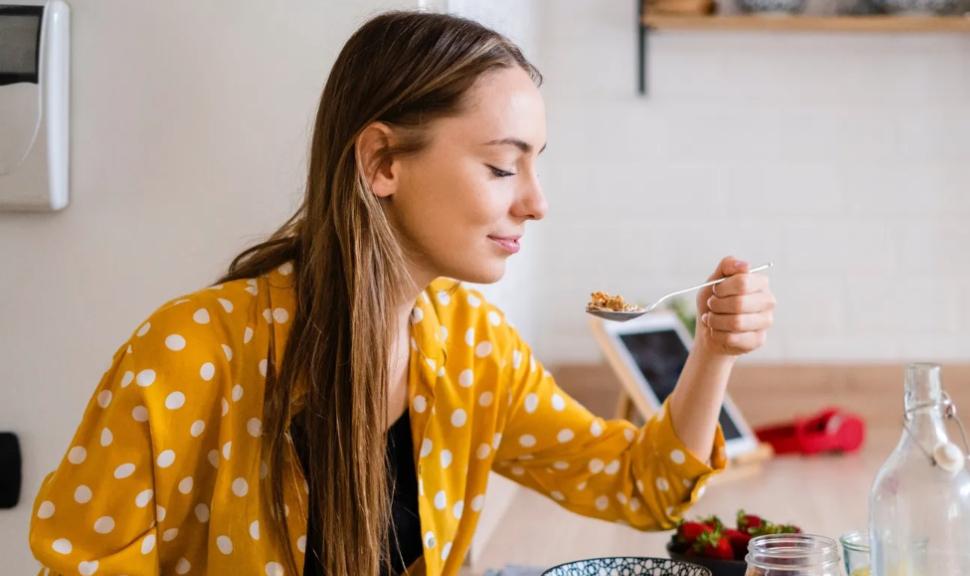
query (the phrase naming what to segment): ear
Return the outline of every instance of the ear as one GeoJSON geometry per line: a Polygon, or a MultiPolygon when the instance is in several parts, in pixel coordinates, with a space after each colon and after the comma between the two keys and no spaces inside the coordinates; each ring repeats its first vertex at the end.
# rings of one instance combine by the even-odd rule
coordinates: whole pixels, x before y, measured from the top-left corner
{"type": "Polygon", "coordinates": [[[394,137],[393,130],[386,124],[379,122],[373,122],[364,128],[355,143],[355,153],[360,168],[373,194],[379,198],[388,198],[396,192],[399,184],[398,168],[393,157],[388,152],[394,144],[394,137]]]}

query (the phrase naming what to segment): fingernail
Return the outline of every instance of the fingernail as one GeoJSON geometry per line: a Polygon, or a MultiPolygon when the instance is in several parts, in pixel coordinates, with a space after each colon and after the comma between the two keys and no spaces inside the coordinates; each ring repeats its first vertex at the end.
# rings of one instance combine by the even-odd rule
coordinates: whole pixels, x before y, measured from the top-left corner
{"type": "Polygon", "coordinates": [[[708,325],[708,319],[709,315],[708,313],[704,313],[701,318],[701,321],[704,325],[708,325]]]}
{"type": "Polygon", "coordinates": [[[711,308],[711,304],[714,299],[714,296],[710,296],[712,297],[709,297],[706,303],[707,307],[710,308],[711,308]]]}
{"type": "Polygon", "coordinates": [[[735,260],[735,267],[736,269],[740,269],[749,267],[749,265],[747,262],[739,260],[735,260]]]}

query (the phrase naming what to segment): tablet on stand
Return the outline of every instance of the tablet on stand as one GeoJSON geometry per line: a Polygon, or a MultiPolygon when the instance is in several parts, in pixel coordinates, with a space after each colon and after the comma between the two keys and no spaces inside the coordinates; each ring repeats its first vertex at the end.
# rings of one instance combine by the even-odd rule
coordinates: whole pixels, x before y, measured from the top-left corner
{"type": "MultiPolygon", "coordinates": [[[[623,385],[617,407],[617,416],[641,423],[659,409],[674,389],[690,352],[691,338],[679,318],[671,312],[656,312],[625,322],[611,322],[590,316],[593,332],[612,369],[623,385]]],[[[756,436],[727,394],[718,417],[726,442],[726,453],[732,466],[763,461],[773,455],[770,446],[759,442],[756,436]]]]}

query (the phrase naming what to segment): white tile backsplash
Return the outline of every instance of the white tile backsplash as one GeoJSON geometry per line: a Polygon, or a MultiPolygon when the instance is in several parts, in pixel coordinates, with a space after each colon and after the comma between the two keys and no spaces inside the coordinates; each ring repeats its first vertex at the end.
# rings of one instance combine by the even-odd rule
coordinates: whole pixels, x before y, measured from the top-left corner
{"type": "Polygon", "coordinates": [[[537,0],[540,41],[536,58],[545,76],[550,142],[542,173],[550,203],[548,219],[537,226],[543,234],[535,346],[546,361],[590,361],[600,357],[581,310],[590,290],[607,288],[643,300],[707,277],[723,255],[734,254],[753,262],[774,259],[773,283],[780,305],[768,345],[751,357],[764,361],[970,360],[970,339],[962,335],[970,320],[970,37],[952,34],[689,32],[662,31],[649,36],[647,98],[636,97],[635,3],[586,0],[537,0]]]}

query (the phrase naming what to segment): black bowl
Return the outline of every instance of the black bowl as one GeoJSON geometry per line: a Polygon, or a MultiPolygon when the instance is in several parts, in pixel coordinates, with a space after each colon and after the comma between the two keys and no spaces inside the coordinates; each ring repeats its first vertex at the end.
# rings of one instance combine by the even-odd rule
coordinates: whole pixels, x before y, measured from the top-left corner
{"type": "Polygon", "coordinates": [[[604,574],[647,574],[661,576],[713,576],[708,569],[696,564],[661,558],[633,557],[605,557],[576,561],[554,567],[543,572],[543,576],[598,576],[604,574]]]}
{"type": "Polygon", "coordinates": [[[694,555],[687,555],[685,549],[676,545],[672,542],[668,542],[666,548],[671,558],[675,560],[697,564],[708,568],[711,572],[713,576],[744,576],[747,568],[746,562],[739,560],[723,560],[694,555]]]}

